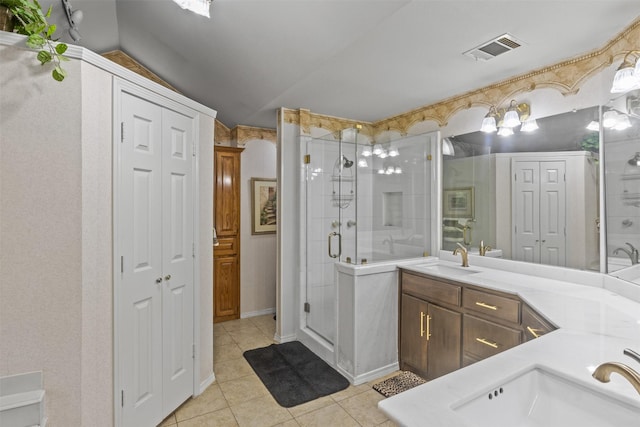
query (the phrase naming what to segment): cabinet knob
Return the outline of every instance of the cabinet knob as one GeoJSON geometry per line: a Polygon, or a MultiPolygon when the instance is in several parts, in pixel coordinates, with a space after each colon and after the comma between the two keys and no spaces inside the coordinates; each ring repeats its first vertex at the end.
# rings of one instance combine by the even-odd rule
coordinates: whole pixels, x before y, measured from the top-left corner
{"type": "Polygon", "coordinates": [[[172,276],[169,274],[165,276],[164,280],[168,281],[170,280],[172,276]]]}
{"type": "Polygon", "coordinates": [[[163,279],[161,278],[163,277],[160,277],[155,280],[155,281],[157,284],[161,283],[163,279]]]}

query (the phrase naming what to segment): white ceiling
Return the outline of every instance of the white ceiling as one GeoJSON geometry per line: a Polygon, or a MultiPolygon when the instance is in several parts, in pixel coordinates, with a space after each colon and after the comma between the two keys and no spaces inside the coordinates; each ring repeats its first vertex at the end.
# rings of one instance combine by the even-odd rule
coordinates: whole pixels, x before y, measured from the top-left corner
{"type": "MultiPolygon", "coordinates": [[[[213,0],[210,20],[182,10],[170,0],[71,0],[72,8],[84,10],[84,19],[78,27],[83,37],[79,44],[99,53],[115,49],[123,50],[189,97],[218,111],[218,118],[230,128],[238,124],[275,128],[277,107],[306,108],[318,113],[367,121],[375,121],[419,107],[599,48],[640,16],[640,0],[532,0],[470,1],[448,0],[213,0]],[[522,47],[486,62],[475,61],[461,53],[507,32],[525,43],[522,47]]],[[[66,34],[60,1],[41,1],[45,7],[53,3],[61,35],[66,34]]]]}

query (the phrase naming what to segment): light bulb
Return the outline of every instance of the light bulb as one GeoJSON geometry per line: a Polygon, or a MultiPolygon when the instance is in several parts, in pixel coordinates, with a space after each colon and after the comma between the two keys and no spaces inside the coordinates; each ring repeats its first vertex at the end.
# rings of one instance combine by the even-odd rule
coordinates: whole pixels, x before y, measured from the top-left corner
{"type": "Polygon", "coordinates": [[[497,134],[500,136],[508,136],[513,135],[514,132],[513,132],[512,128],[508,127],[502,127],[498,130],[497,134]]]}

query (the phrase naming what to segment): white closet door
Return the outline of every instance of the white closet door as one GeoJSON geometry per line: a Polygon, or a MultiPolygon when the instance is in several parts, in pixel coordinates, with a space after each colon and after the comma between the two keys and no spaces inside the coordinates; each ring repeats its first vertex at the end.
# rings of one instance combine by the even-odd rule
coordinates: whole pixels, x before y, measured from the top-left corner
{"type": "Polygon", "coordinates": [[[514,176],[512,202],[514,207],[512,221],[514,225],[513,252],[513,259],[523,261],[538,263],[540,262],[540,255],[538,246],[539,234],[539,217],[540,213],[539,206],[540,179],[539,166],[539,162],[525,162],[519,161],[514,163],[514,176]]]}
{"type": "Polygon", "coordinates": [[[193,119],[126,93],[122,93],[122,110],[123,132],[120,154],[120,190],[118,224],[122,271],[119,323],[119,359],[122,408],[122,425],[127,426],[155,426],[193,393],[194,345],[193,313],[194,237],[193,153],[194,141],[193,119]]]}
{"type": "Polygon", "coordinates": [[[193,393],[193,253],[194,249],[192,175],[193,138],[192,119],[172,111],[164,109],[162,117],[163,141],[163,202],[162,215],[163,253],[162,251],[164,280],[163,287],[163,394],[165,414],[170,413],[193,393]]]}
{"type": "Polygon", "coordinates": [[[560,161],[540,162],[540,262],[547,265],[566,266],[566,240],[565,233],[566,225],[565,162],[560,161]]]}
{"type": "Polygon", "coordinates": [[[121,146],[119,217],[120,242],[122,270],[120,310],[119,316],[121,327],[119,331],[120,382],[123,392],[123,424],[127,426],[143,426],[158,418],[162,412],[162,305],[163,273],[161,248],[162,179],[161,175],[162,155],[162,108],[128,94],[122,93],[122,118],[124,131],[121,146]]]}

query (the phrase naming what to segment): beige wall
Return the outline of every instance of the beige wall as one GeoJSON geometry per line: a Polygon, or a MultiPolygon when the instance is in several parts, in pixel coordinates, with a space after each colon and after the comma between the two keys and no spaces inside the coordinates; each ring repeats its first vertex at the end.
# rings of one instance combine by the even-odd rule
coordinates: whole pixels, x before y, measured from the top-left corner
{"type": "Polygon", "coordinates": [[[62,83],[55,82],[37,63],[33,53],[0,46],[0,61],[2,68],[0,75],[0,186],[0,376],[42,370],[47,393],[46,402],[51,426],[81,426],[82,361],[83,273],[82,165],[81,128],[82,88],[79,83],[81,63],[73,60],[64,65],[70,77],[62,83]]]}
{"type": "Polygon", "coordinates": [[[242,317],[246,317],[275,312],[276,302],[276,234],[256,235],[251,235],[251,177],[276,179],[276,144],[266,140],[255,139],[247,141],[245,148],[241,155],[241,255],[241,301],[240,308],[242,317]]]}

